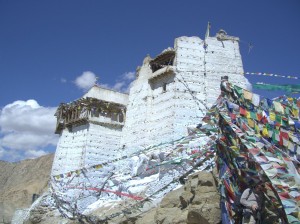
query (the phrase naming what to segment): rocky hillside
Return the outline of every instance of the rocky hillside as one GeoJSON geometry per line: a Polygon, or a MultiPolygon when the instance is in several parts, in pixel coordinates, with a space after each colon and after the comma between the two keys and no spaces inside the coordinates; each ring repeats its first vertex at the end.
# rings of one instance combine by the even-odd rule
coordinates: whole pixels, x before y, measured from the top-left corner
{"type": "Polygon", "coordinates": [[[198,223],[207,224],[217,224],[221,223],[220,196],[217,188],[218,184],[217,171],[215,168],[212,172],[207,172],[201,171],[188,176],[185,184],[179,188],[166,194],[161,201],[156,207],[144,212],[137,210],[134,212],[125,212],[124,208],[128,207],[129,203],[137,203],[129,200],[116,203],[114,203],[112,207],[107,207],[106,209],[100,208],[82,216],[72,220],[62,217],[56,208],[49,206],[45,203],[41,202],[30,211],[30,216],[22,223],[29,224],[51,224],[55,223],[78,224],[86,223],[84,224],[102,224],[151,224],[155,223],[164,224],[194,224],[198,223]],[[119,211],[124,211],[120,216],[104,221],[99,220],[100,217],[112,214],[119,211]]]}
{"type": "MultiPolygon", "coordinates": [[[[220,196],[217,188],[218,184],[217,171],[215,168],[213,172],[204,172],[204,171],[195,173],[189,176],[184,186],[172,191],[165,195],[161,202],[157,207],[150,210],[137,216],[134,214],[124,214],[124,216],[114,220],[111,220],[107,223],[136,224],[151,224],[155,223],[164,224],[196,224],[200,223],[205,224],[216,224],[221,223],[220,196]]],[[[104,211],[94,211],[91,215],[99,215],[104,211]]]]}
{"type": "Polygon", "coordinates": [[[12,163],[1,161],[0,162],[0,223],[10,223],[12,217],[15,210],[19,208],[29,208],[33,200],[34,194],[39,195],[46,190],[52,165],[54,154],[50,154],[34,159],[26,160],[16,163],[12,163]]]}

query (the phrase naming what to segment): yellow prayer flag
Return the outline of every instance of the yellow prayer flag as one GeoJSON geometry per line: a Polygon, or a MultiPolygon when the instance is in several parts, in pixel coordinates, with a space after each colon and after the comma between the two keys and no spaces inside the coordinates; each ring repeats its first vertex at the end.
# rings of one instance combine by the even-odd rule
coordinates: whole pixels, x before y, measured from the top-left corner
{"type": "Polygon", "coordinates": [[[230,146],[230,148],[237,152],[239,152],[239,148],[238,150],[237,146],[230,146]]]}
{"type": "Polygon", "coordinates": [[[248,125],[252,128],[254,128],[255,124],[255,123],[252,119],[248,119],[248,125]]]}
{"type": "Polygon", "coordinates": [[[275,117],[276,117],[274,112],[270,112],[269,114],[270,120],[275,121],[275,117]]]}
{"type": "Polygon", "coordinates": [[[269,137],[268,129],[264,127],[262,131],[263,136],[265,137],[269,137]]]}
{"type": "Polygon", "coordinates": [[[292,108],[292,113],[294,117],[298,117],[299,113],[299,110],[295,108],[292,108]]]}
{"type": "Polygon", "coordinates": [[[258,135],[260,133],[260,129],[258,125],[256,123],[255,126],[255,130],[258,135]]]}
{"type": "Polygon", "coordinates": [[[234,138],[231,138],[231,141],[233,145],[237,145],[237,144],[234,138]]]}
{"type": "Polygon", "coordinates": [[[250,111],[246,111],[246,116],[248,119],[251,118],[251,114],[250,111]]]}

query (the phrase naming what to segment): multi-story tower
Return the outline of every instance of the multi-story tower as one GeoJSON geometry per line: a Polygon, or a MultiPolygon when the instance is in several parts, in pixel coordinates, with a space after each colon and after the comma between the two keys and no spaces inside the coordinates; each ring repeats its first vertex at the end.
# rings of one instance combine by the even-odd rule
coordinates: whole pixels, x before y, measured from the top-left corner
{"type": "Polygon", "coordinates": [[[176,176],[184,174],[189,169],[190,164],[175,166],[168,170],[151,168],[149,173],[145,167],[152,166],[160,161],[171,162],[164,159],[164,153],[158,149],[154,152],[139,149],[155,144],[171,142],[187,135],[187,126],[200,123],[207,110],[215,101],[220,94],[220,87],[221,77],[228,76],[231,82],[245,88],[248,80],[243,76],[243,67],[239,47],[238,38],[227,35],[225,31],[220,30],[215,37],[206,37],[204,41],[197,37],[182,37],[175,39],[174,48],[168,48],[152,60],[148,55],[144,60],[142,66],[137,69],[136,78],[130,90],[129,95],[102,88],[95,85],[81,98],[68,104],[61,104],[56,112],[57,120],[56,133],[60,135],[53,164],[51,185],[55,195],[54,199],[64,213],[73,218],[76,212],[82,213],[94,202],[100,203],[113,202],[125,199],[119,196],[131,197],[133,193],[149,196],[156,192],[160,193],[156,197],[173,189],[176,185],[176,176]],[[144,185],[134,178],[151,177],[144,185]]]}
{"type": "Polygon", "coordinates": [[[204,41],[198,37],[180,37],[175,40],[174,48],[168,48],[152,60],[148,55],[144,60],[142,66],[137,69],[136,78],[130,90],[129,95],[94,86],[80,99],[68,104],[61,104],[56,113],[58,121],[56,131],[60,135],[52,170],[52,175],[56,175],[106,162],[115,158],[129,154],[150,145],[173,141],[187,134],[187,127],[200,122],[206,111],[215,101],[220,93],[220,82],[222,76],[228,76],[231,82],[245,88],[248,80],[243,76],[243,67],[239,47],[239,39],[228,35],[221,29],[214,38],[207,35],[204,41]]]}
{"type": "Polygon", "coordinates": [[[246,87],[247,81],[243,74],[243,68],[242,61],[239,49],[239,38],[228,36],[224,30],[220,30],[215,37],[207,37],[203,40],[198,37],[180,37],[175,40],[174,48],[169,48],[153,59],[148,56],[144,59],[143,64],[137,71],[137,77],[130,90],[129,101],[127,108],[126,121],[123,131],[121,143],[126,150],[126,153],[137,150],[148,145],[175,140],[187,134],[187,126],[199,123],[205,112],[215,101],[220,93],[220,82],[222,76],[228,76],[231,83],[246,87]]]}
{"type": "Polygon", "coordinates": [[[128,102],[128,95],[99,87],[95,85],[81,98],[68,104],[61,104],[57,110],[56,114],[57,118],[57,125],[55,133],[60,135],[56,151],[52,169],[52,175],[56,175],[73,171],[86,167],[105,162],[109,159],[115,159],[120,153],[120,141],[125,118],[126,106],[128,102]]]}

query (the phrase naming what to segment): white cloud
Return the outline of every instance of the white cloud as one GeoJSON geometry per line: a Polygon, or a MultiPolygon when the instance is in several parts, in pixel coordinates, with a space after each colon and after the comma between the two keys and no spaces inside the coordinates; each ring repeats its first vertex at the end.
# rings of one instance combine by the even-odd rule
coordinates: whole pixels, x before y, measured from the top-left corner
{"type": "Polygon", "coordinates": [[[28,100],[26,101],[16,101],[5,106],[0,112],[0,159],[4,158],[8,160],[22,159],[35,157],[47,153],[42,149],[48,146],[55,146],[57,142],[58,138],[54,133],[56,123],[56,119],[54,115],[56,108],[48,108],[40,106],[35,100],[28,100]]]}
{"type": "Polygon", "coordinates": [[[131,81],[135,79],[135,72],[128,72],[123,74],[124,79],[131,81]]]}
{"type": "Polygon", "coordinates": [[[26,154],[25,152],[27,158],[36,158],[47,154],[48,153],[42,150],[28,150],[27,152],[26,150],[26,154]]]}
{"type": "Polygon", "coordinates": [[[75,83],[77,87],[85,91],[91,88],[95,83],[97,79],[95,74],[94,73],[89,71],[85,71],[80,76],[76,78],[75,83]]]}
{"type": "Polygon", "coordinates": [[[112,89],[117,91],[122,92],[128,93],[130,89],[132,82],[135,78],[135,72],[127,72],[123,74],[116,80],[115,84],[111,85],[105,84],[100,84],[102,87],[112,89]]]}
{"type": "Polygon", "coordinates": [[[122,81],[120,82],[115,83],[112,89],[119,91],[122,91],[122,87],[123,89],[126,84],[124,81],[122,81]]]}
{"type": "Polygon", "coordinates": [[[62,78],[60,79],[61,83],[66,83],[68,81],[64,78],[62,78]]]}
{"type": "MultiPolygon", "coordinates": [[[[123,74],[114,82],[116,83],[112,84],[100,83],[99,85],[103,87],[108,89],[112,89],[121,92],[129,92],[130,86],[131,88],[131,83],[135,78],[135,72],[127,72],[123,74]]],[[[96,82],[97,81],[97,77],[93,72],[89,71],[84,71],[81,76],[77,77],[75,81],[74,82],[78,88],[79,88],[85,91],[90,89],[96,82]]]]}
{"type": "MultiPolygon", "coordinates": [[[[35,132],[31,133],[25,131],[23,132],[12,132],[4,135],[1,140],[1,145],[4,147],[19,150],[28,150],[34,148],[41,147],[45,147],[49,144],[55,145],[57,141],[56,140],[55,136],[53,136],[49,132],[49,135],[46,134],[42,135],[39,133],[35,132]]],[[[53,127],[52,133],[53,133],[54,129],[53,127]]],[[[32,132],[32,130],[28,131],[32,132]]]]}
{"type": "Polygon", "coordinates": [[[5,153],[4,149],[0,146],[0,158],[3,158],[4,157],[4,153],[5,153]]]}

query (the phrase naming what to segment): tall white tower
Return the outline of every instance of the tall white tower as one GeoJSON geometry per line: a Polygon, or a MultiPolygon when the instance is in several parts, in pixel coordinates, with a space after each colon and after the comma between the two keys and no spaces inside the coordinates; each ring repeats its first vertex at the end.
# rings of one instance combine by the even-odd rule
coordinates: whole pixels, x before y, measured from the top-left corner
{"type": "Polygon", "coordinates": [[[95,85],[81,98],[68,104],[61,104],[56,112],[57,122],[56,133],[60,135],[59,142],[58,142],[52,168],[52,174],[53,176],[88,167],[98,164],[107,162],[107,160],[117,158],[121,153],[120,141],[122,133],[122,129],[125,121],[126,106],[128,102],[128,95],[99,87],[95,85]]]}
{"type": "Polygon", "coordinates": [[[205,112],[215,101],[220,93],[220,82],[222,76],[228,76],[231,82],[245,88],[247,81],[243,74],[243,66],[239,48],[239,38],[228,36],[224,30],[220,30],[215,37],[206,36],[205,41],[197,37],[180,37],[175,40],[174,48],[169,48],[164,51],[153,59],[148,56],[144,59],[143,64],[137,71],[137,77],[130,91],[126,117],[126,122],[123,131],[121,143],[125,147],[126,151],[134,151],[152,144],[157,144],[170,141],[175,140],[187,134],[187,126],[199,123],[205,112]]]}
{"type": "Polygon", "coordinates": [[[210,37],[208,31],[204,41],[198,37],[180,37],[175,39],[174,48],[168,48],[153,59],[148,56],[144,59],[142,66],[137,69],[137,76],[130,90],[129,95],[94,86],[80,99],[68,104],[62,104],[58,109],[56,115],[58,119],[56,133],[60,135],[52,170],[52,176],[99,164],[120,156],[127,155],[147,146],[172,141],[186,135],[188,126],[198,124],[208,108],[214,103],[220,93],[220,82],[222,76],[228,76],[230,82],[245,88],[247,81],[243,74],[243,67],[239,47],[239,38],[228,36],[224,30],[220,30],[215,37],[210,37]]]}
{"type": "Polygon", "coordinates": [[[169,181],[189,170],[190,165],[180,166],[175,166],[168,170],[153,169],[153,173],[149,173],[143,165],[151,166],[161,161],[169,161],[159,149],[154,153],[148,150],[138,151],[143,148],[161,143],[171,142],[187,135],[187,126],[200,123],[207,110],[216,100],[220,93],[221,77],[228,75],[230,82],[245,88],[247,80],[243,75],[243,67],[239,47],[238,38],[229,36],[221,29],[215,37],[210,37],[208,31],[204,41],[197,37],[180,37],[175,40],[174,48],[168,48],[153,59],[148,56],[144,59],[142,66],[137,69],[137,76],[130,90],[129,95],[94,86],[83,97],[68,104],[61,104],[56,112],[57,120],[56,134],[60,134],[52,169],[52,187],[56,193],[58,204],[63,203],[62,209],[73,216],[75,211],[83,212],[89,205],[100,200],[104,203],[122,200],[120,195],[131,196],[132,192],[149,195],[162,189],[166,192],[172,189],[169,181]],[[141,179],[148,175],[146,185],[136,187],[137,182],[131,181],[135,178],[141,179]]]}

